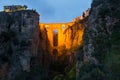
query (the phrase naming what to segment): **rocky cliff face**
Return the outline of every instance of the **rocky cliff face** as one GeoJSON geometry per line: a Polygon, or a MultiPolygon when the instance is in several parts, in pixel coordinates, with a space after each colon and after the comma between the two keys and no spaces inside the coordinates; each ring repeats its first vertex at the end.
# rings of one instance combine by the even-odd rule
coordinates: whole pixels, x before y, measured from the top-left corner
{"type": "Polygon", "coordinates": [[[119,0],[118,1],[114,0],[93,0],[93,2],[91,6],[91,9],[90,14],[88,20],[88,24],[85,29],[84,35],[83,46],[83,51],[84,55],[83,62],[79,60],[77,65],[78,67],[77,71],[78,71],[77,79],[80,80],[118,80],[120,79],[119,74],[120,76],[120,67],[119,69],[120,63],[120,59],[119,55],[120,45],[120,25],[120,7],[119,0]]]}
{"type": "Polygon", "coordinates": [[[63,34],[64,34],[65,38],[64,42],[66,43],[64,43],[68,48],[66,49],[76,49],[81,46],[82,46],[83,38],[84,31],[86,24],[87,26],[87,21],[89,14],[90,9],[86,10],[84,13],[83,11],[83,15],[76,18],[72,21],[74,23],[66,29],[65,30],[63,34]]]}
{"type": "Polygon", "coordinates": [[[14,80],[15,76],[20,75],[22,72],[27,71],[25,72],[30,72],[30,64],[31,58],[37,55],[38,55],[39,41],[39,26],[38,28],[39,20],[39,14],[34,11],[30,10],[27,10],[23,11],[18,11],[10,13],[0,12],[0,75],[0,80],[14,80]]]}

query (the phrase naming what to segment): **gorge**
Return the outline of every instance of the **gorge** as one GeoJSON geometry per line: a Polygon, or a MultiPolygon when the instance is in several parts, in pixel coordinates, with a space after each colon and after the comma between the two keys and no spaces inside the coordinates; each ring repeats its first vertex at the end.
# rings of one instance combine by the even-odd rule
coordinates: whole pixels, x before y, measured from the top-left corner
{"type": "Polygon", "coordinates": [[[8,12],[2,11],[0,13],[0,80],[120,80],[120,53],[119,55],[120,47],[120,14],[120,3],[119,5],[120,0],[114,1],[116,0],[93,0],[92,5],[91,3],[91,8],[85,11],[81,16],[74,19],[73,21],[65,23],[41,23],[39,17],[41,15],[34,10],[26,10],[28,9],[20,10],[22,9],[8,12]]]}

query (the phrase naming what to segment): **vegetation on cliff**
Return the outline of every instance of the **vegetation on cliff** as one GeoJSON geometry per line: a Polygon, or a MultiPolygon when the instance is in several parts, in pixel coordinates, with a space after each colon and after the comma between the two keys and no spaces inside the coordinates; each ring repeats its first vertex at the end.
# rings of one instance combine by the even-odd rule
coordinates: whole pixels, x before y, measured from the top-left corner
{"type": "Polygon", "coordinates": [[[120,14],[119,16],[120,8],[120,0],[93,0],[90,13],[88,22],[89,22],[85,30],[84,35],[84,41],[83,39],[84,45],[83,43],[84,48],[84,52],[85,60],[87,60],[87,62],[85,61],[83,61],[83,63],[81,67],[80,68],[80,72],[78,78],[78,80],[120,80],[120,53],[119,55],[120,49],[120,29],[120,14]]]}

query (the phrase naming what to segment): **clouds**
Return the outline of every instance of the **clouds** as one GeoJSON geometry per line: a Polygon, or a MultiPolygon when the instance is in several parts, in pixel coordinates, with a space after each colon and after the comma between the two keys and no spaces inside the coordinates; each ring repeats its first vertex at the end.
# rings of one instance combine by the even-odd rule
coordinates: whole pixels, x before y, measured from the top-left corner
{"type": "Polygon", "coordinates": [[[89,8],[92,1],[93,0],[0,0],[0,10],[2,10],[2,6],[6,5],[19,4],[24,5],[28,5],[28,8],[32,9],[36,9],[37,13],[38,11],[41,16],[40,17],[41,22],[68,22],[75,18],[76,17],[81,15],[83,11],[84,11],[88,8],[89,8]]]}

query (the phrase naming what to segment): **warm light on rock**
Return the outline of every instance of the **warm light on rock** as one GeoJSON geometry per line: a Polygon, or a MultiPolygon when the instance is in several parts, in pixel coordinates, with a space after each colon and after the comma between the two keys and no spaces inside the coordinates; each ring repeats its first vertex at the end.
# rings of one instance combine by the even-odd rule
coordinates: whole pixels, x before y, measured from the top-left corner
{"type": "MultiPolygon", "coordinates": [[[[54,50],[52,49],[57,49],[59,53],[60,52],[63,50],[64,49],[68,50],[72,48],[74,48],[80,46],[82,43],[82,37],[84,29],[84,25],[83,24],[79,22],[79,24],[77,21],[77,24],[74,20],[73,22],[63,23],[40,23],[40,30],[43,31],[41,30],[46,30],[49,42],[50,42],[51,49],[54,50]],[[56,45],[53,44],[58,44],[56,45]],[[62,49],[60,48],[64,48],[62,49]]],[[[61,55],[60,53],[58,54],[61,55]]]]}

